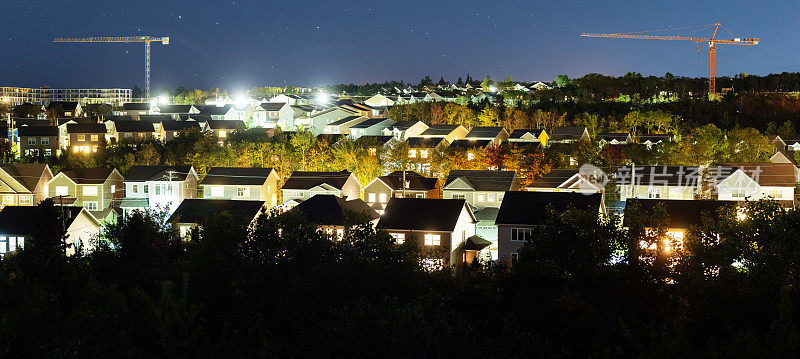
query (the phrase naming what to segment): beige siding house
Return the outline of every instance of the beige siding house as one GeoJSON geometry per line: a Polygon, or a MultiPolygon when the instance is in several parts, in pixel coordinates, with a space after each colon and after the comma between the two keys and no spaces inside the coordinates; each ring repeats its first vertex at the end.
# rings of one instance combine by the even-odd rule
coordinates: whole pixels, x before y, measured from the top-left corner
{"type": "Polygon", "coordinates": [[[471,170],[454,170],[449,173],[442,188],[442,198],[449,199],[464,199],[476,208],[493,207],[500,207],[506,191],[514,191],[519,190],[520,186],[519,181],[514,171],[493,171],[471,170]]]}
{"type": "Polygon", "coordinates": [[[124,191],[123,183],[124,178],[116,169],[106,168],[76,168],[69,170],[64,170],[53,177],[47,184],[47,197],[51,197],[56,205],[66,205],[83,207],[92,212],[101,211],[113,206],[117,206],[123,197],[124,191]]]}
{"type": "Polygon", "coordinates": [[[36,205],[47,197],[46,190],[46,185],[49,180],[53,178],[50,168],[45,164],[28,164],[15,163],[0,165],[0,196],[2,207],[9,206],[31,206],[36,205]]]}
{"type": "Polygon", "coordinates": [[[278,205],[278,194],[279,178],[276,171],[271,168],[251,168],[229,167],[211,167],[200,183],[204,199],[256,200],[266,202],[269,207],[273,207],[278,205]]]}

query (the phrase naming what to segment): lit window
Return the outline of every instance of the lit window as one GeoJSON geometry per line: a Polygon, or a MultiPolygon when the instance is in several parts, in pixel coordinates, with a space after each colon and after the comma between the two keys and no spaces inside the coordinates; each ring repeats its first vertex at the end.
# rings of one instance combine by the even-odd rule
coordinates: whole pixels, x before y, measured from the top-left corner
{"type": "Polygon", "coordinates": [[[511,231],[511,240],[520,242],[529,241],[531,237],[532,233],[532,229],[528,228],[512,228],[511,231]]]}
{"type": "Polygon", "coordinates": [[[425,194],[419,193],[417,193],[416,196],[416,198],[425,198],[425,194]]]}
{"type": "Polygon", "coordinates": [[[66,186],[56,186],[55,189],[55,196],[67,196],[68,194],[68,187],[66,186]]]}
{"type": "Polygon", "coordinates": [[[428,158],[428,155],[429,151],[427,150],[421,150],[420,153],[420,157],[423,158],[428,158]]]}
{"type": "Polygon", "coordinates": [[[425,245],[430,246],[437,246],[441,244],[441,239],[440,235],[436,234],[425,234],[424,239],[424,241],[425,245]]]}
{"type": "Polygon", "coordinates": [[[374,193],[369,193],[368,196],[368,202],[370,203],[374,203],[376,200],[376,194],[374,193]]]}
{"type": "Polygon", "coordinates": [[[0,237],[0,255],[7,253],[8,249],[8,241],[7,237],[0,237]]]}
{"type": "Polygon", "coordinates": [[[662,188],[651,188],[649,189],[648,190],[648,198],[662,198],[662,188]]]}
{"type": "Polygon", "coordinates": [[[495,194],[493,193],[489,193],[488,192],[487,197],[488,202],[495,202],[495,194]]]}
{"type": "Polygon", "coordinates": [[[466,198],[465,194],[461,193],[462,194],[452,194],[451,198],[454,199],[466,199],[466,198]]]}
{"type": "Polygon", "coordinates": [[[15,201],[14,195],[4,195],[3,198],[2,203],[3,201],[3,205],[12,205],[16,202],[15,201]]]}
{"type": "Polygon", "coordinates": [[[237,190],[237,196],[240,197],[250,197],[250,188],[248,187],[238,187],[237,190]]]}
{"type": "Polygon", "coordinates": [[[82,190],[82,195],[85,196],[97,196],[98,194],[98,187],[96,186],[84,186],[82,190]]]}
{"type": "Polygon", "coordinates": [[[486,195],[482,193],[481,193],[477,195],[477,202],[485,202],[486,200],[486,195]]]}
{"type": "Polygon", "coordinates": [[[413,158],[416,157],[416,150],[412,149],[413,150],[409,150],[409,157],[413,158]]]}
{"type": "Polygon", "coordinates": [[[405,233],[390,233],[391,237],[394,238],[397,244],[403,244],[405,240],[405,233]]]}
{"type": "Polygon", "coordinates": [[[96,135],[91,135],[91,141],[97,142],[98,140],[99,142],[99,136],[95,134],[96,135]]]}
{"type": "Polygon", "coordinates": [[[211,196],[214,197],[222,197],[224,194],[224,187],[220,186],[212,186],[211,189],[211,196]]]}
{"type": "Polygon", "coordinates": [[[226,131],[222,130],[220,130],[219,133],[219,137],[224,138],[226,137],[226,131]]]}
{"type": "Polygon", "coordinates": [[[467,155],[467,159],[470,160],[474,160],[475,156],[474,153],[470,152],[468,152],[467,155]]]}
{"type": "Polygon", "coordinates": [[[110,190],[110,191],[113,197],[113,195],[114,195],[116,191],[116,187],[115,185],[111,185],[110,190]]]}
{"type": "Polygon", "coordinates": [[[98,208],[98,202],[96,201],[85,201],[82,203],[84,208],[91,211],[96,211],[98,208]]]}
{"type": "Polygon", "coordinates": [[[385,193],[380,193],[379,196],[379,202],[382,203],[386,203],[387,201],[387,194],[385,193]]]}
{"type": "Polygon", "coordinates": [[[32,200],[31,196],[20,196],[19,200],[19,204],[22,205],[30,205],[32,201],[32,200]]]}
{"type": "Polygon", "coordinates": [[[85,141],[85,135],[83,134],[78,134],[77,137],[77,141],[85,141]]]}

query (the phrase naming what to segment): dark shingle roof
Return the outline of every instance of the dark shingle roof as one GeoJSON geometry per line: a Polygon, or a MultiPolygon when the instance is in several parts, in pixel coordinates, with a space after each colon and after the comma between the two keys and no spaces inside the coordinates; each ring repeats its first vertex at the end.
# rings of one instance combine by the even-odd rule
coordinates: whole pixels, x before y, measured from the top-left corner
{"type": "Polygon", "coordinates": [[[284,184],[282,188],[287,189],[306,190],[322,184],[327,184],[337,189],[341,189],[352,174],[348,171],[334,172],[318,172],[294,171],[284,184]]]}
{"type": "Polygon", "coordinates": [[[330,126],[336,126],[348,123],[349,122],[354,121],[359,119],[363,119],[366,120],[367,118],[362,116],[356,115],[352,115],[354,116],[347,116],[341,119],[328,124],[330,126]]]}
{"type": "Polygon", "coordinates": [[[721,163],[721,165],[709,167],[709,173],[716,179],[718,183],[734,173],[739,168],[752,179],[762,186],[795,187],[795,179],[794,175],[795,167],[792,163],[721,163]]]}
{"type": "Polygon", "coordinates": [[[516,176],[515,171],[502,171],[480,170],[453,170],[449,172],[444,184],[445,188],[458,178],[463,178],[477,191],[509,191],[514,183],[516,176]]]}
{"type": "Polygon", "coordinates": [[[548,173],[538,178],[531,183],[528,187],[539,188],[558,188],[559,185],[566,181],[573,176],[579,173],[579,169],[551,169],[548,173]]]}
{"type": "Polygon", "coordinates": [[[159,110],[159,113],[164,114],[188,114],[193,106],[191,105],[158,105],[156,106],[159,110]]]}
{"type": "Polygon", "coordinates": [[[117,132],[129,133],[146,132],[155,132],[155,130],[152,122],[146,121],[118,121],[113,123],[117,132]]]}
{"type": "Polygon", "coordinates": [[[503,131],[503,127],[474,127],[466,136],[466,138],[493,138],[499,135],[503,131]]]}
{"type": "Polygon", "coordinates": [[[140,121],[145,121],[155,123],[159,123],[164,121],[168,121],[172,120],[172,116],[168,115],[140,115],[139,118],[140,121]]]}
{"type": "Polygon", "coordinates": [[[496,219],[499,212],[499,208],[493,207],[485,207],[485,208],[478,210],[474,212],[475,216],[478,221],[482,221],[494,223],[496,219]]]}
{"type": "Polygon", "coordinates": [[[449,134],[461,125],[445,124],[439,124],[437,125],[431,125],[430,127],[420,134],[420,136],[439,136],[443,137],[449,134]]]}
{"type": "Polygon", "coordinates": [[[48,110],[52,109],[52,108],[60,106],[62,110],[67,111],[75,111],[78,105],[78,102],[72,101],[50,101],[45,108],[48,110]]]}
{"type": "Polygon", "coordinates": [[[84,133],[103,134],[107,133],[107,127],[103,124],[89,124],[80,123],[76,124],[67,124],[67,132],[71,134],[76,133],[84,133]]]}
{"type": "Polygon", "coordinates": [[[0,168],[6,172],[23,185],[27,189],[32,192],[34,192],[37,184],[47,168],[47,164],[41,164],[31,163],[27,164],[19,163],[12,163],[10,164],[0,164],[0,168]]]}
{"type": "Polygon", "coordinates": [[[545,220],[548,208],[557,212],[562,212],[572,207],[579,210],[584,210],[599,211],[601,205],[602,195],[598,193],[590,194],[586,194],[567,192],[536,192],[506,191],[495,223],[499,225],[503,224],[508,225],[536,225],[540,224],[545,220]]]}
{"type": "Polygon", "coordinates": [[[208,120],[207,123],[208,127],[213,130],[234,130],[246,128],[244,122],[240,120],[208,120]]]}
{"type": "Polygon", "coordinates": [[[220,106],[222,107],[214,106],[205,106],[200,110],[200,114],[203,115],[207,115],[211,116],[215,115],[219,116],[227,114],[233,107],[233,105],[228,104],[230,105],[220,106]]]}
{"type": "Polygon", "coordinates": [[[461,212],[465,205],[465,200],[461,199],[432,199],[410,198],[391,198],[388,203],[385,210],[376,227],[384,229],[407,230],[441,231],[450,232],[454,230],[461,212]]]}
{"type": "MultiPolygon", "coordinates": [[[[41,225],[45,220],[42,216],[44,215],[42,207],[36,206],[6,206],[0,212],[0,232],[7,234],[22,234],[33,235],[41,231],[41,225]]],[[[55,215],[60,218],[63,210],[66,217],[64,220],[65,227],[69,227],[83,208],[77,207],[66,206],[55,211],[55,215]]],[[[60,222],[57,218],[56,221],[60,222]]]]}
{"type": "Polygon", "coordinates": [[[432,137],[433,138],[411,137],[413,138],[408,138],[406,142],[407,142],[410,148],[434,148],[446,141],[442,138],[432,137]]]}
{"type": "Polygon", "coordinates": [[[126,182],[162,181],[172,180],[173,181],[184,181],[186,178],[192,167],[188,165],[171,166],[161,165],[136,165],[131,167],[126,174],[125,179],[126,182]]]}
{"type": "Polygon", "coordinates": [[[206,185],[255,185],[259,186],[264,184],[273,170],[272,168],[255,168],[233,167],[211,167],[200,184],[206,185]]]}
{"type": "Polygon", "coordinates": [[[215,199],[184,199],[167,221],[181,223],[199,223],[222,212],[228,212],[235,218],[249,223],[258,215],[265,203],[264,201],[237,200],[215,199]]]}
{"type": "Polygon", "coordinates": [[[133,121],[133,117],[130,115],[110,115],[112,116],[107,116],[105,117],[103,122],[107,122],[110,121],[114,122],[121,121],[133,121]]]}
{"type": "Polygon", "coordinates": [[[272,102],[267,102],[259,105],[261,108],[267,111],[278,111],[283,108],[286,104],[285,102],[276,103],[272,102]]]}
{"type": "Polygon", "coordinates": [[[60,171],[61,173],[68,177],[77,184],[101,184],[105,182],[114,170],[111,168],[72,168],[74,169],[60,171]]]}
{"type": "Polygon", "coordinates": [[[586,132],[586,127],[580,126],[562,126],[558,127],[554,127],[550,132],[550,138],[553,140],[576,140],[581,138],[586,132]]]}
{"type": "Polygon", "coordinates": [[[179,115],[179,119],[183,121],[193,121],[205,123],[212,121],[212,117],[209,115],[197,114],[193,114],[189,115],[181,114],[183,115],[179,115]]]}
{"type": "Polygon", "coordinates": [[[342,138],[345,137],[341,134],[321,134],[317,136],[317,141],[320,141],[318,142],[324,141],[331,145],[334,144],[342,138]]]}
{"type": "MultiPolygon", "coordinates": [[[[732,201],[700,200],[679,200],[657,199],[627,199],[625,208],[626,218],[628,213],[635,208],[639,208],[647,213],[652,213],[657,206],[663,206],[669,218],[668,224],[668,228],[675,228],[686,229],[700,224],[704,214],[716,218],[720,209],[727,208],[731,208],[736,206],[736,202],[732,201]]],[[[657,221],[661,219],[650,216],[645,216],[645,221],[644,226],[657,226],[657,221]]]]}
{"type": "Polygon", "coordinates": [[[475,149],[479,149],[486,148],[492,142],[489,140],[475,140],[464,139],[460,140],[453,141],[450,145],[450,147],[458,148],[468,150],[475,149]]]}
{"type": "MultiPolygon", "coordinates": [[[[71,118],[67,117],[69,118],[61,118],[57,119],[57,124],[60,126],[66,123],[70,122],[74,122],[80,124],[96,124],[98,123],[95,119],[91,118],[71,118]]],[[[50,122],[46,120],[42,120],[48,122],[50,122]]]]}
{"type": "Polygon", "coordinates": [[[538,138],[542,131],[541,129],[515,129],[510,133],[509,138],[512,139],[519,139],[527,133],[531,133],[534,137],[538,138]]]}
{"type": "Polygon", "coordinates": [[[319,225],[336,226],[340,226],[344,225],[345,212],[349,211],[364,214],[371,220],[379,219],[380,215],[361,199],[347,200],[343,198],[332,195],[315,195],[296,206],[292,210],[303,214],[309,222],[319,225]]]}
{"type": "MultiPolygon", "coordinates": [[[[405,189],[412,190],[424,190],[426,191],[435,190],[438,180],[437,178],[431,178],[425,177],[413,171],[405,171],[405,178],[408,183],[405,189]]],[[[403,171],[396,171],[384,176],[380,176],[379,179],[394,190],[403,190],[403,171]]]]}
{"type": "Polygon", "coordinates": [[[599,139],[601,139],[607,141],[617,140],[618,141],[626,141],[630,135],[629,133],[599,133],[595,135],[599,139]]]}
{"type": "Polygon", "coordinates": [[[351,128],[359,129],[362,128],[368,128],[383,122],[389,120],[388,118],[371,118],[353,126],[351,128]]]}
{"type": "Polygon", "coordinates": [[[123,110],[145,111],[151,110],[150,109],[152,104],[148,103],[124,103],[122,107],[123,110]]]}
{"type": "Polygon", "coordinates": [[[19,128],[18,133],[18,137],[37,136],[58,136],[58,128],[53,126],[24,126],[19,128]]]}
{"type": "Polygon", "coordinates": [[[50,125],[50,121],[46,120],[41,120],[30,118],[18,118],[14,119],[14,124],[17,128],[21,128],[25,126],[48,126],[50,125]]]}
{"type": "Polygon", "coordinates": [[[200,129],[200,124],[195,121],[185,121],[170,120],[161,122],[161,128],[165,131],[181,131],[191,129],[191,128],[200,129]]]}

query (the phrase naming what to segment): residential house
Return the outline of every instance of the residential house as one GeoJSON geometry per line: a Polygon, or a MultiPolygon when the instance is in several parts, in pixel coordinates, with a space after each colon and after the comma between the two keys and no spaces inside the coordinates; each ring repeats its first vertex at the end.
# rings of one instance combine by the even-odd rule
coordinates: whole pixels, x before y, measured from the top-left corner
{"type": "Polygon", "coordinates": [[[282,186],[283,207],[290,208],[318,194],[330,194],[346,198],[360,198],[361,189],[361,185],[354,175],[350,171],[330,172],[320,172],[294,171],[282,186]]]}
{"type": "Polygon", "coordinates": [[[549,134],[549,142],[558,143],[570,143],[580,141],[590,141],[590,136],[586,127],[582,126],[561,126],[552,128],[549,134]]]}
{"type": "Polygon", "coordinates": [[[79,102],[71,101],[49,101],[46,105],[42,106],[42,110],[46,113],[49,113],[51,111],[56,111],[56,115],[58,116],[62,115],[66,117],[79,117],[83,115],[83,108],[79,102]]]}
{"type": "Polygon", "coordinates": [[[631,198],[674,199],[693,200],[700,191],[702,184],[700,168],[696,166],[620,166],[615,177],[621,202],[631,198]]]}
{"type": "Polygon", "coordinates": [[[121,115],[127,115],[131,116],[135,120],[139,120],[141,115],[148,115],[152,114],[151,111],[152,103],[124,103],[122,107],[121,115]]]}
{"type": "Polygon", "coordinates": [[[785,140],[786,148],[787,151],[793,152],[800,151],[800,140],[785,140]]]}
{"type": "Polygon", "coordinates": [[[413,171],[395,171],[387,175],[378,177],[363,187],[363,198],[369,205],[379,213],[383,212],[390,198],[396,197],[401,198],[440,198],[440,188],[438,178],[433,178],[425,177],[413,171]]]}
{"type": "Polygon", "coordinates": [[[258,105],[254,108],[252,126],[258,127],[271,128],[279,127],[283,129],[290,129],[294,128],[295,111],[288,103],[266,102],[258,105]]]}
{"type": "Polygon", "coordinates": [[[407,138],[406,143],[408,144],[409,150],[408,159],[412,163],[408,164],[418,171],[431,175],[431,159],[435,150],[441,149],[448,146],[448,142],[443,138],[433,137],[429,138],[415,137],[407,138]]]}
{"type": "Polygon", "coordinates": [[[349,134],[352,138],[357,139],[363,136],[380,136],[383,132],[383,130],[395,123],[395,121],[387,118],[371,118],[349,127],[349,134]]]}
{"type": "Polygon", "coordinates": [[[376,227],[387,231],[399,245],[411,240],[417,241],[419,246],[429,256],[423,259],[424,268],[437,269],[447,265],[458,266],[464,263],[470,263],[485,246],[479,249],[465,249],[474,247],[477,220],[474,215],[472,210],[463,199],[391,198],[387,204],[386,209],[376,227]]]}
{"type": "Polygon", "coordinates": [[[513,144],[526,143],[535,143],[540,144],[543,146],[547,146],[550,137],[545,130],[541,129],[514,129],[509,136],[508,141],[513,144]]]}
{"type": "Polygon", "coordinates": [[[231,104],[221,106],[202,106],[199,110],[201,111],[197,114],[201,115],[210,116],[212,120],[217,121],[236,121],[241,120],[239,111],[231,104]]]}
{"type": "Polygon", "coordinates": [[[12,163],[8,164],[0,164],[0,195],[2,206],[27,206],[36,205],[46,198],[46,185],[53,175],[48,165],[44,164],[31,163],[27,164],[19,163],[12,163]]]}
{"type": "Polygon", "coordinates": [[[233,219],[241,224],[247,225],[253,223],[267,208],[266,202],[258,200],[205,199],[196,199],[188,198],[183,200],[169,217],[168,222],[179,229],[180,237],[185,237],[189,236],[199,228],[203,222],[217,215],[224,213],[231,215],[233,219]]]}
{"type": "Polygon", "coordinates": [[[201,131],[201,127],[199,123],[195,121],[184,121],[168,120],[160,123],[159,130],[157,133],[157,138],[159,138],[162,142],[166,142],[172,140],[180,134],[189,132],[194,130],[199,132],[201,131]]]}
{"type": "Polygon", "coordinates": [[[520,184],[515,171],[466,170],[453,170],[449,172],[442,188],[442,198],[451,199],[453,198],[464,199],[471,205],[478,208],[491,207],[500,207],[506,191],[516,191],[520,189],[520,184]]]}
{"type": "Polygon", "coordinates": [[[399,121],[388,127],[383,130],[383,135],[392,136],[400,141],[404,141],[410,138],[417,137],[430,127],[421,121],[399,121]]]}
{"type": "Polygon", "coordinates": [[[58,128],[53,126],[23,126],[18,129],[18,147],[17,152],[20,156],[33,157],[44,156],[48,157],[56,155],[59,148],[58,135],[58,128]]]}
{"type": "Polygon", "coordinates": [[[210,199],[255,200],[266,202],[269,207],[278,206],[279,180],[278,172],[271,168],[218,167],[211,167],[199,184],[202,190],[203,198],[210,199]]]}
{"type": "Polygon", "coordinates": [[[479,140],[461,139],[450,143],[448,147],[462,151],[467,161],[480,161],[481,159],[480,155],[485,153],[485,150],[489,147],[493,147],[492,141],[488,140],[479,140]]]}
{"type": "Polygon", "coordinates": [[[219,140],[220,144],[224,143],[225,140],[229,134],[235,131],[245,129],[245,125],[243,121],[239,120],[209,120],[205,126],[205,130],[213,133],[219,140]]]}
{"type": "Polygon", "coordinates": [[[604,192],[605,174],[598,170],[597,173],[587,173],[580,169],[552,169],[546,174],[536,179],[530,184],[525,187],[525,191],[536,192],[569,192],[592,193],[600,193],[604,192]]]}
{"type": "Polygon", "coordinates": [[[601,146],[606,144],[615,145],[625,144],[632,143],[632,136],[628,133],[596,133],[596,139],[600,142],[601,146]]]}
{"type": "Polygon", "coordinates": [[[372,226],[376,225],[380,216],[379,214],[360,198],[348,199],[328,194],[320,194],[312,197],[300,203],[289,211],[299,214],[309,222],[318,226],[322,230],[333,238],[341,240],[344,236],[346,227],[353,224],[360,224],[359,222],[353,223],[347,223],[349,216],[354,216],[356,221],[363,220],[370,222],[372,226]]]}
{"type": "Polygon", "coordinates": [[[558,215],[570,209],[589,211],[596,213],[600,216],[604,214],[603,195],[599,193],[590,194],[580,193],[546,192],[532,192],[510,191],[505,193],[505,195],[497,215],[495,223],[498,228],[498,259],[502,261],[515,261],[518,257],[518,252],[525,242],[530,241],[535,228],[545,221],[549,213],[558,215]]]}
{"type": "Polygon", "coordinates": [[[166,211],[171,212],[185,199],[196,198],[198,177],[193,167],[188,165],[169,166],[163,165],[135,165],[130,168],[126,174],[124,183],[125,189],[125,197],[121,202],[120,207],[123,211],[124,216],[130,215],[133,211],[142,210],[166,211]]]}
{"type": "Polygon", "coordinates": [[[395,101],[381,94],[377,94],[364,101],[364,103],[370,106],[376,107],[393,106],[395,101]]]}
{"type": "MultiPolygon", "coordinates": [[[[67,125],[78,124],[97,124],[96,120],[89,118],[59,118],[56,122],[59,132],[59,145],[61,149],[65,149],[70,147],[70,136],[67,130],[67,125]]],[[[50,122],[48,120],[44,120],[36,125],[45,126],[50,126],[50,122]]],[[[34,124],[29,124],[32,126],[34,124]]]]}
{"type": "Polygon", "coordinates": [[[492,146],[498,146],[504,142],[508,141],[510,134],[502,127],[475,127],[468,132],[464,138],[465,140],[480,141],[484,141],[489,140],[492,146]]]}
{"type": "Polygon", "coordinates": [[[464,126],[460,125],[442,124],[432,125],[420,134],[419,137],[426,138],[437,138],[446,140],[448,144],[465,137],[469,131],[464,126]]]}
{"type": "Polygon", "coordinates": [[[323,134],[338,134],[345,135],[350,134],[350,128],[355,125],[359,124],[367,120],[367,117],[354,115],[345,117],[339,120],[326,125],[323,130],[323,134]]]}
{"type": "Polygon", "coordinates": [[[107,121],[106,125],[112,141],[122,141],[127,139],[132,140],[144,140],[156,138],[157,133],[152,122],[146,121],[107,121]]]}
{"type": "Polygon", "coordinates": [[[269,102],[283,103],[287,103],[292,106],[297,105],[308,105],[310,102],[310,98],[306,97],[308,96],[294,95],[280,94],[270,99],[269,102]]]}
{"type": "Polygon", "coordinates": [[[738,201],[768,199],[774,200],[787,208],[794,208],[794,198],[796,185],[795,176],[795,166],[790,163],[722,163],[708,169],[710,178],[715,179],[718,200],[729,201],[738,201]]]}
{"type": "Polygon", "coordinates": [[[76,124],[67,124],[66,127],[68,138],[67,145],[70,151],[77,153],[94,153],[98,151],[98,149],[104,147],[107,142],[107,128],[105,124],[89,123],[78,123],[76,124]]]}
{"type": "Polygon", "coordinates": [[[492,207],[486,207],[484,208],[475,210],[474,214],[477,221],[476,228],[476,235],[490,243],[484,250],[479,253],[484,255],[478,259],[482,261],[498,260],[498,228],[495,223],[500,208],[492,207]]]}
{"type": "Polygon", "coordinates": [[[124,195],[123,177],[116,169],[108,168],[76,168],[61,171],[48,181],[45,187],[46,191],[46,197],[51,197],[55,205],[81,206],[85,208],[94,214],[113,206],[118,206],[124,195]]]}
{"type": "Polygon", "coordinates": [[[94,246],[94,239],[99,237],[103,225],[90,213],[85,208],[77,207],[71,207],[48,211],[46,206],[30,206],[28,207],[4,207],[0,212],[0,256],[14,252],[18,249],[23,249],[29,240],[40,232],[43,223],[58,223],[54,230],[65,235],[65,254],[70,257],[80,250],[92,250],[94,246]]]}
{"type": "Polygon", "coordinates": [[[198,108],[192,105],[169,105],[155,104],[151,109],[151,114],[166,115],[170,115],[174,119],[179,119],[179,115],[198,114],[200,112],[198,108]]]}
{"type": "Polygon", "coordinates": [[[656,145],[658,145],[663,143],[670,142],[674,141],[675,136],[671,134],[642,134],[637,136],[638,138],[638,143],[643,144],[649,149],[656,145]]]}
{"type": "Polygon", "coordinates": [[[315,135],[318,135],[322,133],[327,125],[335,122],[347,117],[354,116],[358,112],[340,108],[342,107],[335,107],[315,113],[308,118],[296,118],[295,123],[296,127],[305,129],[311,132],[315,135]]]}

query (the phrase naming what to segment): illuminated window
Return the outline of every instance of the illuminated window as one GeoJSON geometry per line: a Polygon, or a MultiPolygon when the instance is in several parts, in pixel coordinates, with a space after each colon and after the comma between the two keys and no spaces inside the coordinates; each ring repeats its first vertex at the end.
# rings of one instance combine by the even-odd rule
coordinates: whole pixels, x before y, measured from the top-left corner
{"type": "Polygon", "coordinates": [[[368,196],[368,201],[369,203],[373,203],[376,202],[376,194],[374,193],[369,193],[368,196]]]}
{"type": "Polygon", "coordinates": [[[459,194],[452,194],[451,198],[454,199],[466,199],[466,198],[465,194],[461,193],[459,194]]]}
{"type": "Polygon", "coordinates": [[[111,185],[110,190],[111,194],[114,195],[116,191],[116,187],[115,185],[111,185]]]}
{"type": "Polygon", "coordinates": [[[420,150],[420,157],[423,158],[428,158],[428,155],[429,151],[427,150],[420,150]]]}
{"type": "Polygon", "coordinates": [[[495,197],[497,196],[493,193],[489,193],[488,192],[487,197],[488,202],[495,202],[495,197]]]}
{"type": "Polygon", "coordinates": [[[437,246],[441,244],[441,239],[440,235],[436,234],[425,234],[424,239],[424,244],[428,246],[437,246]]]}
{"type": "Polygon", "coordinates": [[[220,186],[212,186],[211,189],[211,196],[214,197],[222,197],[224,194],[224,187],[220,186]]]}
{"type": "Polygon", "coordinates": [[[477,201],[480,202],[485,202],[486,198],[486,195],[482,193],[481,193],[477,195],[477,201]]]}
{"type": "Polygon", "coordinates": [[[78,134],[77,137],[77,141],[85,141],[85,135],[83,134],[78,134]]]}
{"type": "Polygon", "coordinates": [[[93,135],[91,135],[91,141],[97,142],[98,140],[99,142],[99,136],[95,134],[93,135]]]}
{"type": "Polygon", "coordinates": [[[380,193],[379,196],[379,202],[382,203],[386,203],[387,201],[387,194],[385,193],[380,193]]]}
{"type": "Polygon", "coordinates": [[[409,150],[409,157],[413,158],[416,157],[416,150],[412,149],[413,150],[409,150]]]}
{"type": "Polygon", "coordinates": [[[30,205],[32,202],[32,197],[30,196],[20,196],[19,200],[19,204],[22,205],[30,205]]]}
{"type": "Polygon", "coordinates": [[[397,244],[403,244],[405,241],[405,233],[390,233],[391,237],[394,238],[397,244]]]}
{"type": "Polygon", "coordinates": [[[745,197],[745,193],[744,189],[738,188],[734,188],[736,189],[732,189],[732,192],[731,197],[734,198],[743,198],[745,197]]]}
{"type": "Polygon", "coordinates": [[[68,194],[68,187],[66,186],[56,186],[55,189],[55,196],[67,196],[68,194]]]}
{"type": "Polygon", "coordinates": [[[222,130],[220,130],[219,133],[218,137],[225,138],[227,134],[226,131],[222,130]]]}
{"type": "Polygon", "coordinates": [[[532,229],[528,228],[512,228],[511,231],[511,241],[515,241],[520,242],[528,241],[531,239],[532,233],[532,229]]]}
{"type": "Polygon", "coordinates": [[[663,190],[662,188],[649,188],[648,191],[648,198],[662,198],[663,190]]]}
{"type": "Polygon", "coordinates": [[[86,210],[94,211],[98,210],[98,202],[96,201],[84,201],[82,204],[84,208],[88,209],[86,210]]]}
{"type": "Polygon", "coordinates": [[[3,205],[12,205],[16,202],[15,201],[14,195],[4,195],[3,198],[2,203],[3,201],[3,205]]]}
{"type": "Polygon", "coordinates": [[[237,196],[240,197],[250,197],[250,188],[248,187],[238,187],[237,190],[237,196]]]}
{"type": "Polygon", "coordinates": [[[470,160],[474,160],[475,156],[474,153],[470,152],[468,153],[467,154],[467,159],[470,160]]]}
{"type": "Polygon", "coordinates": [[[97,196],[98,194],[98,187],[96,186],[84,186],[82,190],[82,195],[85,196],[97,196]]]}

